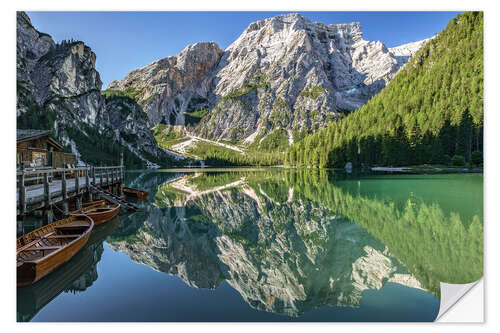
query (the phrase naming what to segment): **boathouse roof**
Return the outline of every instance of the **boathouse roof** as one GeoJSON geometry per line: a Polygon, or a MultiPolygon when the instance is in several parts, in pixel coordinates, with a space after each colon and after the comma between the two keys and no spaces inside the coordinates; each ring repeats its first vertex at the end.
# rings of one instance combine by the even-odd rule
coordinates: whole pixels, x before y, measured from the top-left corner
{"type": "Polygon", "coordinates": [[[56,149],[60,150],[63,148],[60,144],[50,137],[50,131],[48,130],[25,129],[24,129],[17,129],[16,134],[17,143],[25,142],[26,141],[30,141],[41,138],[47,137],[48,140],[50,144],[54,146],[56,149]]]}

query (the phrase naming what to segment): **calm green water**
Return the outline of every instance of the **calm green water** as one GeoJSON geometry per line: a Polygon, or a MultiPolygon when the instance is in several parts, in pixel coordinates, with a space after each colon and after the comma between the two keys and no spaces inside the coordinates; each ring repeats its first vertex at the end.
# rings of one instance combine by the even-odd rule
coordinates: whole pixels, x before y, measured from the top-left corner
{"type": "Polygon", "coordinates": [[[149,191],[148,201],[138,202],[141,211],[120,216],[95,230],[88,245],[63,267],[30,287],[18,289],[17,321],[433,321],[439,312],[440,282],[467,283],[481,278],[483,263],[483,176],[478,174],[348,176],[325,171],[291,171],[279,169],[264,169],[259,171],[178,172],[164,171],[127,172],[127,185],[149,191]]]}

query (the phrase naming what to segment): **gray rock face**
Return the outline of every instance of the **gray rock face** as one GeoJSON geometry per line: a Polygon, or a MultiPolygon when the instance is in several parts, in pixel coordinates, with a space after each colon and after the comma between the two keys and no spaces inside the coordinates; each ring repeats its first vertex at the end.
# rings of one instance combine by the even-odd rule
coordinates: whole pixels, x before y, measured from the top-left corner
{"type": "Polygon", "coordinates": [[[380,41],[364,41],[360,23],[337,24],[327,25],[312,22],[297,14],[285,14],[253,23],[222,53],[214,43],[200,43],[188,47],[176,57],[165,58],[132,72],[122,81],[114,81],[108,85],[110,89],[138,89],[148,115],[155,124],[162,119],[171,124],[185,124],[183,113],[199,109],[210,109],[194,130],[196,134],[212,139],[230,139],[250,143],[277,129],[287,129],[290,143],[299,130],[311,131],[325,126],[345,113],[357,109],[382,89],[425,41],[407,44],[390,50],[380,41]],[[181,80],[177,73],[182,73],[187,79],[181,80]]]}
{"type": "Polygon", "coordinates": [[[178,55],[165,58],[139,69],[135,70],[128,74],[124,80],[110,82],[107,88],[113,90],[122,90],[131,89],[136,93],[145,111],[154,123],[158,123],[164,119],[171,124],[184,124],[184,112],[189,111],[190,102],[199,104],[205,101],[211,85],[212,78],[211,74],[221,57],[223,51],[213,42],[191,44],[178,55]]]}
{"type": "Polygon", "coordinates": [[[102,130],[107,123],[107,115],[105,111],[105,98],[99,93],[102,85],[99,74],[95,68],[96,55],[82,42],[72,42],[52,46],[37,62],[30,73],[30,77],[34,87],[34,96],[36,104],[52,110],[62,117],[57,129],[62,129],[61,125],[68,125],[75,120],[73,116],[77,116],[76,122],[82,122],[102,130]],[[68,109],[71,113],[67,114],[68,109]]]}
{"type": "Polygon", "coordinates": [[[30,77],[32,71],[38,60],[43,55],[48,52],[49,49],[56,44],[49,35],[43,34],[36,30],[32,25],[30,19],[26,13],[22,12],[17,12],[17,27],[16,32],[17,36],[16,47],[16,59],[17,94],[22,97],[17,99],[17,115],[26,112],[28,108],[28,100],[34,99],[33,92],[34,87],[30,77]]]}
{"type": "Polygon", "coordinates": [[[56,44],[49,35],[38,32],[31,24],[29,17],[23,12],[17,12],[17,115],[20,116],[28,112],[34,113],[37,117],[44,116],[51,119],[51,128],[63,145],[73,145],[77,148],[90,135],[103,135],[133,153],[147,165],[155,166],[150,160],[151,155],[155,160],[168,159],[167,155],[158,147],[151,129],[151,123],[140,107],[133,100],[119,97],[106,98],[101,95],[102,82],[95,67],[97,55],[81,41],[56,44]]]}
{"type": "Polygon", "coordinates": [[[54,97],[71,97],[88,93],[95,91],[100,92],[102,84],[99,74],[95,68],[96,56],[87,45],[86,47],[83,42],[76,42],[65,45],[59,45],[41,57],[34,67],[31,75],[33,83],[38,87],[36,97],[37,103],[43,104],[54,97]]]}
{"type": "Polygon", "coordinates": [[[151,129],[152,125],[150,121],[139,105],[130,99],[117,97],[105,100],[105,114],[102,116],[107,118],[107,122],[114,133],[116,140],[127,147],[132,151],[136,153],[148,165],[148,159],[143,157],[141,152],[145,152],[152,156],[161,158],[165,153],[159,149],[151,129]]]}
{"type": "Polygon", "coordinates": [[[278,128],[298,131],[302,129],[313,130],[325,126],[343,113],[352,111],[364,104],[384,87],[408,59],[411,54],[404,48],[398,49],[398,58],[386,48],[384,43],[367,41],[362,38],[360,23],[339,24],[326,26],[320,23],[313,23],[298,14],[288,14],[252,23],[245,31],[226,51],[217,69],[214,91],[219,106],[207,121],[200,125],[199,133],[212,138],[247,139],[254,133],[266,134],[278,128]],[[240,98],[225,98],[235,91],[239,91],[259,75],[263,78],[260,86],[240,98]]]}
{"type": "Polygon", "coordinates": [[[434,37],[430,37],[432,38],[425,39],[421,41],[414,42],[401,45],[397,47],[389,48],[389,51],[395,56],[397,60],[400,65],[404,66],[415,53],[427,42],[434,37]]]}
{"type": "Polygon", "coordinates": [[[18,105],[17,115],[27,112],[29,108],[45,108],[53,111],[60,116],[61,121],[54,124],[56,132],[61,129],[64,122],[77,115],[79,120],[89,123],[96,124],[100,114],[104,107],[104,99],[100,94],[101,83],[99,75],[95,68],[96,55],[82,42],[65,42],[57,45],[50,36],[39,32],[33,27],[27,14],[23,12],[17,12],[17,83],[18,87],[17,98],[18,105]],[[75,113],[71,115],[66,114],[67,109],[75,113]]]}

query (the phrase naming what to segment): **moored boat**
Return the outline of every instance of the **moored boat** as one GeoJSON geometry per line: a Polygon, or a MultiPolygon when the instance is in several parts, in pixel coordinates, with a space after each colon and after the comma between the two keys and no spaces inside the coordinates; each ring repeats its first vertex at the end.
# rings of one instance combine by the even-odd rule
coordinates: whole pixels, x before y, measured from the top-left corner
{"type": "Polygon", "coordinates": [[[123,187],[123,193],[127,196],[135,197],[139,198],[143,198],[147,196],[149,192],[127,187],[123,187]]]}
{"type": "Polygon", "coordinates": [[[65,219],[54,222],[33,231],[22,236],[17,239],[16,259],[17,263],[17,287],[27,286],[41,279],[72,258],[87,242],[94,226],[93,220],[89,216],[81,215],[79,216],[71,216],[65,219]]]}
{"type": "Polygon", "coordinates": [[[96,226],[105,223],[113,218],[119,213],[120,209],[120,204],[112,204],[105,200],[101,200],[85,204],[84,204],[82,209],[73,211],[68,213],[69,216],[87,215],[92,218],[96,226]]]}

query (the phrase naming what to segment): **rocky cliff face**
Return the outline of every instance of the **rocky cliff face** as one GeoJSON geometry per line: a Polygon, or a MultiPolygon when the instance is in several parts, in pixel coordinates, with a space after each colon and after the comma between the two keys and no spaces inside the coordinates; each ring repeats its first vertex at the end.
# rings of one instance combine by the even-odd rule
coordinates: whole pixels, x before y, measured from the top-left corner
{"type": "Polygon", "coordinates": [[[389,51],[395,56],[397,61],[398,61],[398,64],[402,66],[407,63],[412,56],[427,42],[431,39],[434,37],[426,39],[425,39],[421,41],[414,42],[401,45],[397,47],[389,48],[389,51]]]}
{"type": "Polygon", "coordinates": [[[17,92],[18,96],[17,101],[17,115],[24,113],[29,109],[29,103],[35,99],[33,95],[34,86],[30,76],[30,74],[41,56],[47,53],[50,48],[56,45],[49,35],[41,33],[32,26],[30,19],[26,13],[22,12],[17,12],[17,37],[16,50],[17,60],[16,64],[17,92]]]}
{"type": "Polygon", "coordinates": [[[145,110],[153,122],[163,121],[170,124],[186,124],[183,114],[205,109],[200,123],[196,124],[195,133],[210,139],[227,139],[251,143],[278,129],[286,129],[291,143],[302,130],[311,131],[321,127],[366,103],[372,96],[380,91],[425,41],[408,44],[400,47],[389,49],[381,42],[363,40],[360,23],[337,24],[327,25],[312,22],[297,14],[286,14],[252,23],[233,44],[223,52],[213,43],[202,43],[189,46],[176,57],[169,57],[132,72],[122,81],[113,81],[108,88],[121,90],[137,89],[145,110]],[[186,78],[182,81],[177,73],[182,73],[186,78]]]}
{"type": "MultiPolygon", "coordinates": [[[[51,129],[64,146],[72,147],[73,152],[80,151],[83,158],[88,157],[97,148],[91,144],[98,141],[105,142],[108,147],[114,145],[124,147],[126,153],[146,165],[154,166],[156,162],[169,160],[165,153],[159,149],[154,138],[149,119],[145,117],[141,109],[134,101],[116,96],[105,98],[101,93],[102,84],[99,74],[95,68],[96,56],[89,47],[82,42],[64,41],[57,45],[49,35],[38,32],[32,25],[28,16],[23,12],[17,12],[17,105],[18,126],[33,128],[51,129]]],[[[112,157],[118,160],[118,154],[112,157]]]]}
{"type": "Polygon", "coordinates": [[[127,90],[136,95],[152,122],[158,123],[164,120],[171,124],[184,124],[184,112],[194,111],[194,107],[202,107],[207,105],[206,98],[210,90],[213,77],[212,73],[218,63],[223,52],[215,42],[199,43],[188,46],[178,55],[162,59],[144,67],[133,71],[122,81],[111,81],[107,88],[111,90],[127,90]]]}

